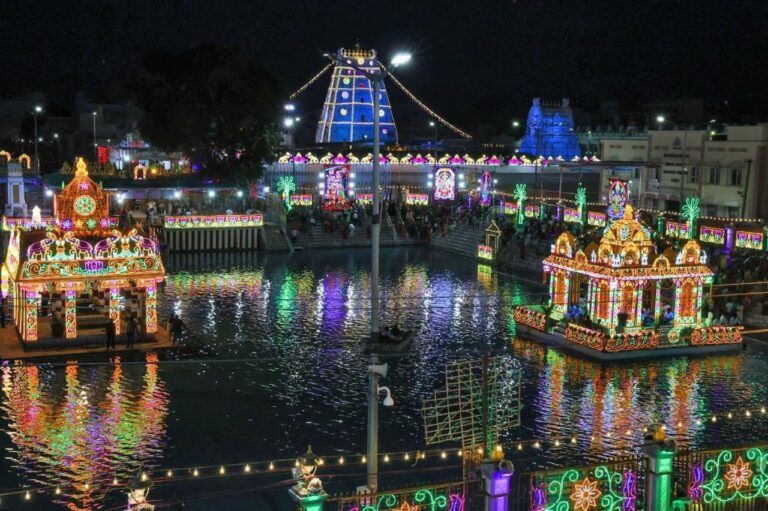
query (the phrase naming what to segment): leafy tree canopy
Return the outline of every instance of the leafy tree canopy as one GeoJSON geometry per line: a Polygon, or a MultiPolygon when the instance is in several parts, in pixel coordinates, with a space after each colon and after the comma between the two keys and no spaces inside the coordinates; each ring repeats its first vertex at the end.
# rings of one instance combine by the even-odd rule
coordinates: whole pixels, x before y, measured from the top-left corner
{"type": "Polygon", "coordinates": [[[273,159],[280,142],[276,124],[279,111],[279,92],[276,82],[270,74],[242,52],[205,44],[176,55],[157,51],[144,57],[144,70],[132,86],[137,102],[146,114],[138,126],[142,134],[152,145],[169,152],[183,152],[201,172],[240,181],[252,181],[259,177],[264,163],[273,159]]]}

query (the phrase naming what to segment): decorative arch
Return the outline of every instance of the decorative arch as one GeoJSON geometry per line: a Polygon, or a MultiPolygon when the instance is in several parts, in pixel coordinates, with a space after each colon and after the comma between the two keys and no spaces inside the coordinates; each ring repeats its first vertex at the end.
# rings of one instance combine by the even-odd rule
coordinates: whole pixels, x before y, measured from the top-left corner
{"type": "Polygon", "coordinates": [[[19,156],[18,160],[22,165],[24,167],[29,170],[31,167],[31,158],[28,154],[23,154],[19,156]]]}
{"type": "Polygon", "coordinates": [[[139,178],[138,176],[139,172],[142,172],[142,178],[140,179],[146,180],[147,170],[147,168],[142,164],[137,164],[133,169],[134,180],[138,180],[139,178]]]}
{"type": "Polygon", "coordinates": [[[5,157],[6,159],[6,163],[10,161],[12,157],[10,153],[4,150],[0,151],[0,156],[5,157]]]}
{"type": "Polygon", "coordinates": [[[682,260],[684,264],[696,264],[700,263],[700,257],[701,249],[699,244],[694,240],[689,240],[683,247],[681,251],[682,256],[682,260]]]}
{"type": "Polygon", "coordinates": [[[558,238],[555,244],[555,251],[557,255],[570,258],[574,257],[576,250],[576,242],[574,236],[569,232],[563,232],[558,238]]]}

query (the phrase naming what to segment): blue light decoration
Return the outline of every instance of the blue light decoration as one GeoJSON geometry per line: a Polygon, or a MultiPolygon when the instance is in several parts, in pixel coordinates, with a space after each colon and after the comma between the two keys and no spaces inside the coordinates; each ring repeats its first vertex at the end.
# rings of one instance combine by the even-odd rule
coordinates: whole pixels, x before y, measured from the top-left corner
{"type": "Polygon", "coordinates": [[[348,178],[350,170],[349,165],[329,165],[324,168],[325,175],[324,182],[324,208],[334,210],[342,210],[346,208],[348,204],[348,178]]]}
{"type": "Polygon", "coordinates": [[[486,171],[481,174],[479,181],[479,197],[480,195],[479,204],[482,206],[486,207],[491,204],[491,200],[493,184],[493,177],[491,173],[486,171]]]}
{"type": "Polygon", "coordinates": [[[455,173],[452,168],[445,167],[435,169],[434,180],[434,200],[455,200],[455,173]]]}
{"type": "Polygon", "coordinates": [[[608,203],[607,214],[611,220],[615,220],[623,218],[624,212],[628,197],[628,189],[626,181],[619,179],[610,179],[607,199],[608,203]]]}
{"type": "Polygon", "coordinates": [[[561,156],[567,159],[582,156],[574,129],[573,113],[567,98],[563,98],[559,105],[548,105],[542,106],[540,98],[534,98],[527,119],[526,132],[517,151],[521,153],[556,157],[561,156]]]}
{"type": "MultiPolygon", "coordinates": [[[[375,50],[353,49],[340,48],[337,53],[349,65],[335,64],[316,134],[315,143],[340,143],[373,142],[373,83],[359,71],[350,66],[355,65],[367,73],[381,69],[375,50]]],[[[397,143],[397,132],[386,88],[381,84],[379,101],[380,139],[382,144],[397,143]]]]}

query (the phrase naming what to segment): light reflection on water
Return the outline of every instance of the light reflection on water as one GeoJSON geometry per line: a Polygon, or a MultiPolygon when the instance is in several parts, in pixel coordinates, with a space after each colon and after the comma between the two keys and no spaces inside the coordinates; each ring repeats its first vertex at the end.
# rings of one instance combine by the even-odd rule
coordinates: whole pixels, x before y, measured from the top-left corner
{"type": "Polygon", "coordinates": [[[165,420],[168,410],[168,395],[159,376],[156,362],[137,367],[144,373],[142,378],[126,378],[119,363],[108,369],[80,368],[75,364],[68,365],[64,371],[40,368],[36,366],[2,366],[4,430],[12,440],[7,457],[27,486],[60,486],[62,492],[55,501],[72,509],[98,509],[104,493],[111,489],[115,477],[124,485],[142,469],[153,466],[162,455],[165,441],[165,420]]]}
{"type": "MultiPolygon", "coordinates": [[[[95,473],[90,497],[80,490],[77,498],[83,503],[103,489],[116,469],[128,475],[140,466],[183,467],[291,457],[305,450],[308,442],[321,454],[363,452],[365,445],[365,360],[362,343],[369,328],[368,251],[329,251],[302,252],[289,257],[239,258],[239,268],[231,269],[229,260],[195,256],[173,257],[167,262],[171,272],[159,304],[162,316],[174,310],[205,343],[215,346],[220,358],[257,359],[248,363],[220,364],[211,359],[201,364],[161,365],[152,384],[153,414],[147,416],[148,367],[118,376],[118,390],[108,368],[78,369],[76,383],[59,371],[43,371],[32,386],[29,375],[8,367],[2,428],[12,439],[8,452],[17,473],[0,480],[8,488],[31,476],[43,482],[76,481],[95,473]],[[71,443],[72,460],[51,446],[59,444],[49,430],[82,439],[71,443]],[[39,413],[39,408],[69,427],[26,427],[39,413]],[[86,447],[89,438],[107,439],[102,447],[86,447]],[[79,409],[85,425],[72,419],[79,409]],[[77,404],[84,390],[88,404],[77,404]]],[[[683,446],[706,447],[768,439],[768,418],[709,421],[711,414],[751,407],[755,412],[765,400],[768,365],[765,351],[708,358],[677,358],[607,367],[516,339],[512,308],[533,298],[532,288],[491,273],[468,259],[414,248],[384,251],[382,259],[383,324],[398,324],[417,333],[408,358],[391,362],[386,384],[392,389],[397,407],[381,410],[381,452],[424,448],[420,402],[441,384],[443,364],[457,359],[479,357],[484,351],[507,352],[520,361],[524,375],[522,428],[508,433],[506,440],[542,439],[543,449],[508,454],[526,458],[529,465],[562,464],[608,457],[632,449],[641,442],[643,427],[662,420],[683,446]]]]}

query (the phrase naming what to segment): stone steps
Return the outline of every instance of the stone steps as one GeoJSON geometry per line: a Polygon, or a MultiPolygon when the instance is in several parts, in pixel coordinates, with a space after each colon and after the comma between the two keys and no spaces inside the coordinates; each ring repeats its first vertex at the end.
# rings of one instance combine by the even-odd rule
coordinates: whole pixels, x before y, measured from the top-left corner
{"type": "Polygon", "coordinates": [[[284,251],[288,252],[293,250],[284,233],[282,233],[279,226],[275,224],[265,224],[263,231],[265,246],[266,251],[284,251]]]}
{"type": "Polygon", "coordinates": [[[456,224],[453,228],[450,233],[445,236],[438,234],[433,235],[432,240],[432,245],[441,249],[474,258],[477,256],[477,246],[485,241],[485,232],[483,228],[474,228],[465,224],[456,224]]]}

